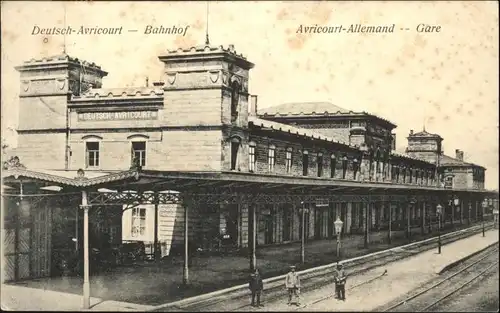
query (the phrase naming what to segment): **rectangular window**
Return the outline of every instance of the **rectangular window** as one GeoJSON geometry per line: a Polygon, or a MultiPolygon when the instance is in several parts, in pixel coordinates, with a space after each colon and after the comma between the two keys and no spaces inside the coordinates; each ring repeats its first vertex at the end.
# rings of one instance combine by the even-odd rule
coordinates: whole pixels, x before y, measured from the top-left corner
{"type": "Polygon", "coordinates": [[[292,150],[290,149],[289,148],[286,152],[286,173],[291,173],[292,165],[292,150]]]}
{"type": "Polygon", "coordinates": [[[303,154],[303,161],[302,159],[303,167],[303,176],[307,176],[308,174],[308,154],[303,154]]]}
{"type": "Polygon", "coordinates": [[[275,148],[274,146],[270,146],[268,152],[268,168],[269,172],[273,172],[274,171],[275,159],[275,148]]]}
{"type": "Polygon", "coordinates": [[[317,158],[317,175],[318,177],[322,177],[323,173],[323,157],[322,155],[318,155],[317,158]]]}
{"type": "Polygon", "coordinates": [[[99,142],[86,142],[86,156],[87,162],[86,167],[98,167],[99,165],[99,142]]]}
{"type": "Polygon", "coordinates": [[[250,172],[254,172],[255,170],[255,146],[249,146],[249,170],[250,172]]]}
{"type": "Polygon", "coordinates": [[[144,236],[146,231],[146,209],[144,208],[133,208],[132,211],[132,226],[131,233],[132,237],[135,237],[144,236]]]}
{"type": "Polygon", "coordinates": [[[132,160],[137,160],[139,165],[141,166],[145,166],[146,164],[146,142],[132,142],[132,160]]]}

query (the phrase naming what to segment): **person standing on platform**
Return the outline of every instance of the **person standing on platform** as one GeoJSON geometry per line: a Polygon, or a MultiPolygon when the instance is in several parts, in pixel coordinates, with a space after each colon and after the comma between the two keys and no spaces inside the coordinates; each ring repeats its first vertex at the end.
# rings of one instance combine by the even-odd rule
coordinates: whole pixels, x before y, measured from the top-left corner
{"type": "Polygon", "coordinates": [[[285,286],[288,292],[288,305],[291,305],[292,301],[292,297],[296,298],[297,300],[296,305],[300,307],[300,280],[299,276],[295,271],[295,266],[290,266],[290,270],[288,274],[286,275],[285,280],[285,286]]]}
{"type": "Polygon", "coordinates": [[[346,280],[347,276],[343,267],[338,261],[337,263],[337,267],[334,273],[335,289],[337,297],[337,299],[345,301],[345,288],[346,280]]]}
{"type": "Polygon", "coordinates": [[[262,290],[263,290],[263,281],[258,270],[259,269],[255,269],[255,272],[250,275],[249,286],[249,288],[251,292],[251,305],[253,306],[261,307],[264,306],[260,303],[262,290]],[[255,302],[255,298],[257,298],[256,304],[255,302]]]}

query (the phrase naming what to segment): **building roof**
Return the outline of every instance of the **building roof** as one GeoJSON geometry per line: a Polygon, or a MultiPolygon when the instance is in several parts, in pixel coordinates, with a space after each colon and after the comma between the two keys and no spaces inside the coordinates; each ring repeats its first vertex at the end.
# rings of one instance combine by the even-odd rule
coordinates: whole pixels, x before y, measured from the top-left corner
{"type": "Polygon", "coordinates": [[[90,68],[97,71],[101,73],[105,76],[108,74],[107,72],[102,70],[101,66],[98,65],[93,62],[89,62],[84,60],[81,60],[75,57],[72,57],[65,53],[47,57],[38,58],[38,59],[33,58],[27,61],[24,61],[22,65],[16,67],[17,70],[28,70],[33,67],[47,65],[51,65],[51,64],[55,65],[63,63],[71,63],[76,64],[83,65],[87,68],[90,68]]]}
{"type": "Polygon", "coordinates": [[[434,163],[432,163],[426,160],[419,158],[410,156],[406,154],[403,154],[395,152],[391,152],[390,156],[394,158],[404,159],[409,160],[416,161],[420,163],[425,163],[430,165],[434,165],[434,163]]]}
{"type": "Polygon", "coordinates": [[[449,167],[478,167],[484,169],[486,169],[484,167],[473,163],[463,161],[443,154],[443,155],[440,156],[440,166],[449,167]]]}
{"type": "Polygon", "coordinates": [[[163,98],[163,90],[161,87],[154,86],[150,87],[135,87],[113,88],[108,88],[90,89],[83,94],[79,96],[72,96],[72,101],[85,101],[108,100],[130,99],[158,98],[163,98]]]}
{"type": "Polygon", "coordinates": [[[217,46],[216,45],[204,44],[205,45],[193,46],[186,48],[182,48],[180,47],[176,49],[167,50],[168,54],[175,54],[198,53],[210,53],[225,52],[246,60],[246,58],[242,53],[238,54],[232,44],[229,44],[227,48],[221,45],[217,46]]]}
{"type": "Polygon", "coordinates": [[[286,103],[271,107],[262,110],[262,114],[275,115],[304,115],[315,114],[324,115],[325,113],[332,114],[350,114],[348,113],[356,114],[353,112],[333,104],[329,102],[297,102],[295,103],[286,103]]]}
{"type": "Polygon", "coordinates": [[[423,130],[417,133],[410,134],[409,137],[422,137],[437,138],[441,138],[442,140],[442,137],[437,134],[430,133],[425,130],[425,127],[423,130]]]}
{"type": "Polygon", "coordinates": [[[203,44],[205,45],[193,46],[186,48],[179,48],[171,50],[168,50],[166,54],[158,57],[161,62],[184,62],[187,60],[204,60],[206,61],[211,59],[228,58],[236,64],[244,68],[249,69],[254,67],[254,64],[247,60],[247,59],[242,53],[238,54],[235,49],[234,45],[230,44],[225,48],[221,45],[216,46],[208,44],[203,44]]]}
{"type": "Polygon", "coordinates": [[[326,117],[341,116],[361,116],[374,117],[396,127],[394,123],[373,114],[368,113],[364,111],[361,112],[357,112],[343,108],[329,102],[296,102],[292,103],[286,103],[271,107],[259,110],[258,115],[263,118],[268,117],[318,117],[322,116],[326,117]]]}
{"type": "Polygon", "coordinates": [[[308,138],[322,140],[342,144],[352,148],[360,148],[356,145],[352,145],[347,142],[342,142],[327,136],[318,133],[311,130],[297,127],[286,124],[275,122],[259,118],[251,116],[248,117],[248,122],[258,127],[267,128],[286,133],[294,134],[306,137],[308,138]]]}
{"type": "MultiPolygon", "coordinates": [[[[257,127],[273,129],[274,130],[297,135],[303,136],[308,138],[327,141],[344,145],[350,148],[358,149],[361,148],[357,145],[351,145],[350,143],[346,142],[339,141],[333,138],[318,133],[311,130],[276,122],[263,119],[257,117],[249,116],[248,121],[257,127]]],[[[395,153],[393,152],[391,156],[403,159],[426,163],[433,166],[433,164],[425,160],[404,154],[395,153]]]]}
{"type": "Polygon", "coordinates": [[[58,185],[64,185],[76,187],[81,187],[96,186],[117,181],[120,181],[132,178],[137,178],[138,172],[134,169],[126,171],[116,172],[112,173],[108,172],[86,172],[84,178],[77,177],[77,171],[55,171],[40,169],[32,170],[28,170],[24,168],[13,168],[9,169],[3,170],[1,174],[4,181],[9,178],[13,178],[17,180],[20,177],[29,178],[58,185]]]}

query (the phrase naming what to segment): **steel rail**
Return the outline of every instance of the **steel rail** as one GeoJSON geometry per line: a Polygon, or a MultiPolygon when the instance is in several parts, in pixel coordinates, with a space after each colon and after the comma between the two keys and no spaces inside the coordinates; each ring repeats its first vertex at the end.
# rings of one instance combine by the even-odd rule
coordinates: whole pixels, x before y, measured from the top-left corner
{"type": "MultiPolygon", "coordinates": [[[[474,277],[450,292],[437,300],[420,311],[420,312],[424,312],[435,306],[446,299],[458,292],[478,278],[480,277],[487,272],[493,267],[497,265],[498,265],[499,261],[496,261],[491,265],[474,277]]],[[[491,255],[490,253],[488,256],[491,255]]]]}
{"type": "MultiPolygon", "coordinates": [[[[211,299],[207,304],[207,300],[201,300],[190,304],[178,306],[176,305],[171,307],[184,311],[195,311],[208,308],[224,302],[228,300],[227,298],[221,298],[219,299],[211,299]]],[[[475,233],[477,231],[481,229],[482,225],[477,225],[458,231],[445,234],[451,236],[444,238],[448,241],[453,242],[462,239],[461,236],[465,234],[475,233]]],[[[423,240],[419,242],[411,243],[415,244],[421,243],[422,245],[417,248],[424,248],[423,251],[428,251],[425,247],[434,245],[436,243],[431,241],[431,239],[436,239],[436,237],[431,237],[431,238],[423,240]]],[[[386,255],[381,255],[374,259],[354,264],[354,266],[358,266],[375,261],[393,257],[393,254],[388,254],[386,255]]],[[[384,273],[368,280],[360,283],[347,289],[348,290],[352,290],[358,287],[386,275],[386,270],[384,273]]],[[[325,297],[297,308],[302,308],[328,299],[334,296],[336,294],[332,294],[325,297]]],[[[242,309],[251,307],[251,304],[246,303],[231,309],[231,311],[241,310],[242,309]]],[[[247,298],[249,296],[247,292],[235,296],[232,300],[247,298]]],[[[312,280],[324,277],[321,275],[314,275],[305,279],[312,280]]],[[[300,289],[310,290],[312,286],[305,286],[300,289]]],[[[394,260],[389,260],[388,262],[396,261],[402,258],[400,256],[394,260]]],[[[271,296],[268,300],[276,300],[277,297],[271,296]]],[[[327,285],[332,282],[324,283],[321,285],[327,285]]],[[[328,273],[332,271],[331,269],[327,269],[328,273]]],[[[273,287],[272,289],[280,288],[278,287],[273,287]]],[[[391,249],[397,249],[399,246],[391,249]]],[[[364,270],[360,271],[364,273],[364,270]]],[[[368,271],[371,267],[367,269],[368,271]]]]}
{"type": "MultiPolygon", "coordinates": [[[[447,281],[460,273],[490,256],[494,253],[498,252],[498,248],[496,250],[488,254],[483,258],[479,260],[468,266],[461,271],[452,275],[444,280],[443,280],[420,293],[413,296],[383,311],[386,312],[407,302],[408,301],[413,299],[447,281]]],[[[335,296],[335,294],[331,294],[321,298],[313,301],[294,310],[295,311],[301,308],[305,308],[306,307],[326,300],[335,296]]],[[[368,280],[351,287],[347,290],[351,290],[382,277],[388,272],[384,270],[384,273],[368,280]]]]}
{"type": "Polygon", "coordinates": [[[432,290],[456,276],[462,273],[473,266],[489,257],[495,253],[496,254],[497,253],[499,249],[497,248],[490,252],[480,259],[474,262],[462,269],[449,276],[435,284],[421,291],[416,294],[409,297],[385,309],[383,312],[387,312],[404,304],[432,290]]]}
{"type": "MultiPolygon", "coordinates": [[[[302,308],[324,301],[331,298],[335,296],[335,292],[319,299],[317,299],[311,302],[294,309],[293,311],[295,311],[302,308]]],[[[352,290],[360,286],[371,282],[387,274],[387,270],[385,270],[382,274],[368,280],[360,283],[349,288],[346,290],[352,290]]],[[[487,257],[491,255],[493,252],[492,252],[480,260],[471,265],[471,266],[483,260],[487,257]]],[[[456,275],[452,275],[452,277],[448,277],[448,279],[444,280],[439,283],[440,284],[450,279],[456,275]]],[[[406,301],[402,301],[402,302],[395,306],[396,307],[401,305],[402,303],[407,301],[406,299],[406,301]]],[[[420,294],[417,294],[416,296],[410,299],[409,300],[410,300],[420,295],[420,294]]],[[[393,308],[395,308],[393,307],[390,308],[384,311],[385,312],[393,308]]],[[[425,290],[425,291],[421,293],[422,294],[429,290],[425,290]]],[[[497,248],[494,252],[498,252],[497,248]]],[[[464,270],[470,267],[469,265],[468,267],[464,269],[464,270]]],[[[433,286],[432,288],[437,286],[433,286]]]]}
{"type": "MultiPolygon", "coordinates": [[[[317,303],[324,301],[333,297],[337,294],[333,293],[319,299],[317,299],[313,301],[294,309],[293,311],[297,311],[299,309],[304,308],[317,303]]],[[[386,275],[387,274],[387,270],[383,270],[385,271],[383,273],[372,278],[357,284],[347,289],[347,291],[352,290],[359,287],[360,286],[369,283],[386,275]]]]}

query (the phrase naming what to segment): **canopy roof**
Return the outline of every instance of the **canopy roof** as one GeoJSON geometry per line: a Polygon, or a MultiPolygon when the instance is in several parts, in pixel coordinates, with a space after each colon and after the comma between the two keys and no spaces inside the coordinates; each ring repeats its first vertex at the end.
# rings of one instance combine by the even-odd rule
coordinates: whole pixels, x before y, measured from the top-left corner
{"type": "Polygon", "coordinates": [[[366,193],[390,193],[397,194],[410,192],[421,194],[431,192],[454,192],[463,192],[479,194],[498,194],[488,190],[447,189],[430,186],[407,185],[384,182],[369,182],[338,180],[327,178],[299,177],[233,172],[174,172],[134,169],[118,172],[87,172],[84,177],[75,177],[75,171],[61,171],[57,174],[41,170],[29,170],[21,168],[2,170],[2,184],[10,187],[17,186],[19,182],[32,183],[45,186],[59,186],[66,190],[103,188],[120,191],[130,190],[135,191],[158,191],[169,190],[192,193],[218,193],[237,192],[252,193],[256,192],[273,194],[278,193],[295,193],[328,194],[338,192],[343,194],[366,193]]]}

